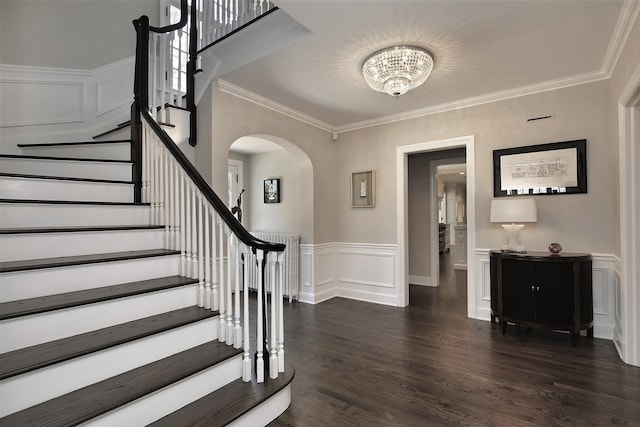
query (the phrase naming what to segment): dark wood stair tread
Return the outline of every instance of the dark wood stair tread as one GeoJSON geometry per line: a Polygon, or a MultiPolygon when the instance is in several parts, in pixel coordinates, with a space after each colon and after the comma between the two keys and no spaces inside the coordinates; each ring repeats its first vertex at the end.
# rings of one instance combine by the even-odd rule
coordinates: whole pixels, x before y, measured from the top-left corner
{"type": "Polygon", "coordinates": [[[60,181],[86,182],[95,183],[122,184],[133,184],[133,181],[116,180],[94,179],[88,178],[66,177],[57,176],[39,175],[29,174],[7,173],[0,173],[0,177],[18,178],[25,179],[49,180],[60,181]]]}
{"type": "Polygon", "coordinates": [[[85,355],[189,324],[207,319],[219,315],[217,312],[195,306],[176,310],[89,332],[5,353],[0,354],[0,379],[4,379],[85,355]]]}
{"type": "Polygon", "coordinates": [[[120,143],[131,143],[131,140],[125,139],[123,140],[97,141],[86,141],[70,142],[48,143],[32,143],[16,144],[20,148],[48,147],[67,146],[93,145],[107,144],[120,143]]]}
{"type": "Polygon", "coordinates": [[[0,199],[0,203],[11,204],[33,204],[56,205],[83,205],[106,206],[150,206],[150,203],[124,202],[116,202],[94,201],[77,201],[55,200],[22,199],[0,199]]]}
{"type": "Polygon", "coordinates": [[[199,281],[180,276],[166,277],[133,282],[117,285],[94,288],[66,293],[56,294],[7,302],[0,304],[0,320],[11,319],[24,316],[52,311],[110,300],[188,285],[199,281]]]}
{"type": "Polygon", "coordinates": [[[8,261],[0,263],[0,273],[23,271],[46,268],[51,268],[87,264],[145,258],[160,256],[166,256],[180,254],[179,251],[163,249],[151,249],[147,250],[120,252],[101,254],[93,254],[77,256],[58,257],[28,260],[8,261]]]}
{"type": "Polygon", "coordinates": [[[6,154],[0,154],[0,158],[11,159],[38,160],[66,161],[77,162],[86,162],[107,163],[111,163],[132,164],[133,162],[129,160],[102,159],[84,158],[63,157],[51,156],[24,155],[6,154]]]}
{"type": "Polygon", "coordinates": [[[0,426],[66,426],[79,424],[117,408],[174,383],[209,367],[242,353],[242,349],[236,349],[216,341],[212,341],[127,372],[15,413],[0,419],[0,426]]]}
{"type": "Polygon", "coordinates": [[[146,230],[164,229],[165,227],[161,225],[117,225],[113,226],[71,226],[49,227],[26,227],[4,228],[0,228],[0,235],[21,234],[32,234],[55,233],[82,232],[123,231],[146,230]]]}
{"type": "Polygon", "coordinates": [[[296,374],[292,366],[286,366],[285,373],[280,373],[278,379],[265,378],[265,382],[258,384],[254,378],[251,382],[245,382],[240,379],[236,380],[200,399],[150,424],[149,427],[202,427],[223,426],[228,424],[251,410],[290,384],[296,374]]]}
{"type": "Polygon", "coordinates": [[[117,126],[94,136],[92,137],[95,139],[103,137],[110,134],[126,128],[131,125],[131,120],[129,120],[124,122],[117,124],[117,126]]]}

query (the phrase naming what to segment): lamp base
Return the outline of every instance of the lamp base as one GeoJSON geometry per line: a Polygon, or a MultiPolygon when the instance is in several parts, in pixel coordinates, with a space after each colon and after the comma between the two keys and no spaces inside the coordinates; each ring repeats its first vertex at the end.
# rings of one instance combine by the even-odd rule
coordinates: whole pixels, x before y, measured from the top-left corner
{"type": "Polygon", "coordinates": [[[524,226],[524,224],[502,224],[502,226],[508,235],[508,243],[502,246],[502,251],[521,252],[526,252],[524,245],[518,244],[518,235],[520,231],[524,226]]]}

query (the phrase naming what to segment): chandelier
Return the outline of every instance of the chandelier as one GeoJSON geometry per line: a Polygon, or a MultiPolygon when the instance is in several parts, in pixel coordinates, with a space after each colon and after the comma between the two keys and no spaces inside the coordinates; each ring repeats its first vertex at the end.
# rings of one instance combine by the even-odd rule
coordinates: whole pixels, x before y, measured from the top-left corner
{"type": "Polygon", "coordinates": [[[378,51],[367,58],[363,65],[362,72],[365,80],[372,89],[379,92],[384,92],[392,96],[400,96],[424,83],[432,71],[434,63],[432,55],[426,50],[422,48],[409,46],[395,46],[378,51]]]}

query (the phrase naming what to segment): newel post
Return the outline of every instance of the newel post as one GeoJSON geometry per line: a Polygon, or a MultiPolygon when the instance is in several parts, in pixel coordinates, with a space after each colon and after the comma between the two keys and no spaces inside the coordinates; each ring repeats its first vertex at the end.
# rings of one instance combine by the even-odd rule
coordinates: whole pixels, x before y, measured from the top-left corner
{"type": "Polygon", "coordinates": [[[142,203],[142,125],[140,117],[141,111],[148,110],[148,73],[149,33],[149,20],[147,16],[141,16],[139,19],[132,21],[137,34],[136,43],[136,53],[134,79],[134,101],[131,107],[131,160],[133,165],[134,199],[134,203],[142,203]]]}

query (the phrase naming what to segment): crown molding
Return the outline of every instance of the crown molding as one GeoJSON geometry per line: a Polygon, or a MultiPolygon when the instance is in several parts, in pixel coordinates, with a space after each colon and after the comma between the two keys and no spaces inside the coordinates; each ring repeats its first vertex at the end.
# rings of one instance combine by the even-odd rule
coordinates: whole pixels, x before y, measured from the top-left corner
{"type": "Polygon", "coordinates": [[[640,13],[640,1],[636,0],[625,0],[623,4],[606,53],[603,61],[602,70],[610,77],[620,57],[633,26],[637,20],[640,13]]]}
{"type": "Polygon", "coordinates": [[[601,70],[507,90],[419,109],[340,126],[334,126],[325,122],[220,79],[218,83],[220,90],[243,99],[331,133],[342,133],[440,113],[466,108],[569,87],[590,83],[610,78],[632,29],[640,13],[640,0],[625,0],[623,4],[606,53],[601,70]]]}
{"type": "Polygon", "coordinates": [[[313,126],[330,133],[334,132],[334,126],[329,124],[279,103],[238,86],[221,79],[217,79],[218,86],[221,91],[261,106],[299,121],[313,126]]]}
{"type": "Polygon", "coordinates": [[[363,121],[335,128],[335,132],[341,133],[400,121],[466,108],[515,98],[594,82],[610,78],[607,74],[602,71],[595,71],[597,72],[588,73],[522,87],[497,92],[490,94],[432,106],[426,108],[409,111],[403,113],[380,117],[375,119],[363,121]]]}

